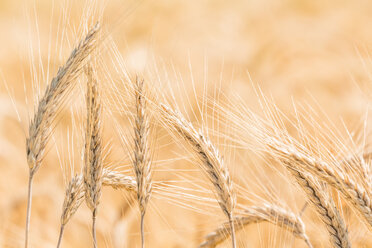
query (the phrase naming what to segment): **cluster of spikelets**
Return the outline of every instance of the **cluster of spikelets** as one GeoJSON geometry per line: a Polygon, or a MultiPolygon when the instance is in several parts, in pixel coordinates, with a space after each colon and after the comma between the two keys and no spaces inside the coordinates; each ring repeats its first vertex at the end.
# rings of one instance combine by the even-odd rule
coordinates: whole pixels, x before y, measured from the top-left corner
{"type": "Polygon", "coordinates": [[[245,107],[226,111],[226,108],[221,108],[230,119],[236,133],[230,137],[233,141],[262,155],[269,160],[273,159],[282,164],[292,177],[295,184],[301,188],[306,195],[308,201],[316,211],[320,219],[324,224],[328,232],[330,243],[333,247],[352,247],[347,227],[341,210],[334,201],[341,196],[339,200],[345,202],[355,215],[358,220],[365,224],[369,236],[372,229],[371,170],[369,153],[364,151],[365,147],[353,149],[354,145],[347,145],[339,133],[333,134],[327,123],[322,126],[321,122],[308,116],[313,110],[304,110],[305,114],[300,114],[298,109],[293,110],[296,114],[293,122],[278,109],[276,105],[259,93],[264,116],[260,116],[245,107]]]}
{"type": "Polygon", "coordinates": [[[60,233],[57,247],[60,247],[65,226],[85,199],[87,205],[92,212],[92,231],[94,248],[97,246],[95,224],[102,186],[109,186],[116,189],[120,188],[137,193],[142,215],[143,217],[151,191],[151,183],[150,162],[145,152],[146,148],[146,138],[148,127],[144,114],[144,103],[142,99],[142,84],[138,84],[137,99],[137,109],[135,145],[135,152],[133,162],[137,176],[136,180],[131,177],[112,171],[103,168],[102,155],[102,145],[101,114],[102,108],[98,84],[93,66],[89,61],[98,45],[100,27],[97,23],[72,52],[65,65],[59,69],[57,74],[45,91],[32,120],[29,127],[29,136],[27,140],[27,159],[29,166],[29,182],[27,216],[25,246],[28,247],[28,239],[32,197],[32,179],[41,164],[46,145],[51,131],[51,124],[66,94],[73,88],[78,76],[83,72],[87,77],[86,94],[86,105],[87,121],[85,129],[84,169],[82,174],[73,177],[67,187],[62,211],[60,233]]]}
{"type": "MultiPolygon", "coordinates": [[[[144,218],[153,188],[158,187],[152,184],[152,165],[148,139],[150,130],[144,81],[139,79],[134,82],[135,109],[133,124],[133,145],[132,164],[135,177],[131,177],[115,171],[103,168],[102,111],[99,83],[96,76],[94,59],[95,51],[99,49],[100,39],[100,27],[97,23],[72,52],[69,58],[46,89],[39,103],[29,127],[27,142],[27,160],[29,167],[29,180],[25,246],[28,247],[28,240],[32,195],[32,181],[35,174],[40,167],[51,132],[51,124],[64,98],[71,90],[80,74],[84,74],[86,79],[86,114],[84,160],[83,173],[73,176],[66,189],[61,218],[60,233],[57,248],[61,245],[66,225],[84,201],[92,212],[92,229],[93,245],[97,248],[96,231],[96,218],[101,196],[102,187],[120,188],[136,195],[141,216],[141,243],[144,248],[144,218]]],[[[358,217],[372,230],[371,169],[362,156],[345,161],[330,155],[328,161],[317,155],[312,148],[306,147],[291,137],[279,123],[271,120],[278,120],[275,114],[262,119],[250,112],[244,111],[238,113],[224,109],[231,121],[236,124],[236,133],[240,136],[231,138],[250,149],[268,154],[277,160],[285,167],[305,193],[308,201],[318,213],[327,230],[333,247],[351,247],[348,230],[328,186],[334,188],[350,206],[358,217]],[[254,141],[254,145],[243,141],[247,133],[249,142],[254,141]]],[[[233,165],[226,164],[217,148],[203,131],[199,131],[179,112],[164,104],[156,103],[155,109],[163,125],[173,133],[181,137],[193,153],[199,167],[205,174],[213,186],[216,199],[227,221],[208,235],[199,247],[214,247],[230,238],[233,248],[237,247],[235,233],[251,223],[268,222],[283,228],[292,233],[294,237],[303,240],[308,247],[313,247],[307,235],[301,216],[274,204],[262,204],[246,207],[244,211],[236,212],[237,198],[228,168],[233,165]]]]}

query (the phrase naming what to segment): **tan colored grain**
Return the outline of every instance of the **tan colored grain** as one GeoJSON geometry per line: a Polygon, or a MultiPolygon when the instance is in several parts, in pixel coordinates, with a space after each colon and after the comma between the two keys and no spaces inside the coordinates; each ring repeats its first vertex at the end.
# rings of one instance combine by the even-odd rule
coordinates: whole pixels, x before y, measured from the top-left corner
{"type": "Polygon", "coordinates": [[[215,187],[215,191],[218,197],[217,198],[219,204],[222,210],[229,220],[232,228],[232,237],[233,247],[235,247],[234,226],[232,223],[232,216],[236,201],[235,195],[233,190],[232,183],[227,166],[223,162],[223,160],[218,150],[203,133],[196,131],[192,124],[185,119],[181,114],[172,110],[166,106],[162,105],[163,114],[167,124],[169,125],[191,145],[200,162],[200,166],[204,170],[215,187]]]}
{"type": "Polygon", "coordinates": [[[364,186],[357,183],[347,174],[335,170],[329,165],[324,162],[306,156],[293,149],[286,149],[272,143],[269,145],[272,151],[273,151],[279,156],[293,162],[287,166],[297,166],[329,184],[339,191],[366,223],[367,227],[372,231],[372,204],[370,194],[365,190],[364,186]]]}
{"type": "Polygon", "coordinates": [[[330,242],[334,248],[347,248],[351,247],[351,245],[348,237],[348,233],[343,220],[340,214],[336,208],[332,198],[329,195],[329,194],[320,187],[317,182],[311,175],[307,175],[301,172],[293,166],[290,162],[281,160],[283,163],[296,180],[299,185],[305,192],[309,200],[312,204],[316,210],[320,218],[325,225],[329,234],[330,242]]]}
{"type": "MultiPolygon", "coordinates": [[[[246,209],[243,214],[234,217],[233,223],[234,221],[235,230],[238,231],[251,224],[262,222],[268,222],[278,226],[292,233],[297,238],[301,239],[305,241],[309,248],[313,247],[312,246],[305,232],[305,227],[300,217],[295,215],[295,214],[278,206],[266,204],[262,206],[254,206],[246,209]]],[[[205,241],[198,247],[203,248],[213,248],[225,241],[229,236],[231,234],[231,230],[228,221],[214,231],[207,235],[205,241]]]]}
{"type": "Polygon", "coordinates": [[[29,230],[31,212],[32,196],[32,182],[33,176],[39,168],[43,159],[47,142],[51,132],[52,123],[55,118],[56,113],[62,102],[63,98],[74,85],[74,82],[80,74],[86,59],[93,51],[97,44],[100,27],[98,23],[97,23],[71,53],[68,59],[64,65],[60,67],[56,75],[46,89],[43,96],[39,102],[35,113],[30,122],[28,136],[26,140],[26,147],[27,161],[29,168],[29,178],[26,220],[25,237],[25,247],[27,248],[29,240],[28,236],[29,230]]]}
{"type": "MultiPolygon", "coordinates": [[[[80,206],[85,196],[85,190],[83,182],[83,176],[84,175],[80,174],[73,177],[67,187],[66,190],[61,219],[61,224],[66,225],[71,218],[75,213],[80,206]]],[[[136,182],[132,177],[124,175],[118,172],[106,169],[103,169],[102,176],[102,185],[116,189],[123,189],[129,192],[136,192],[136,182]]]]}
{"type": "Polygon", "coordinates": [[[146,101],[143,90],[144,81],[137,78],[135,84],[135,109],[134,132],[134,142],[133,161],[132,161],[137,183],[137,197],[139,205],[141,216],[141,237],[142,243],[141,247],[144,248],[144,218],[146,211],[147,204],[149,200],[151,193],[151,168],[150,151],[148,143],[149,127],[149,123],[146,111],[146,101]]]}
{"type": "Polygon", "coordinates": [[[65,226],[72,217],[76,212],[83,201],[84,199],[85,194],[83,182],[83,176],[81,175],[75,175],[71,180],[66,189],[64,201],[62,211],[60,232],[58,241],[57,248],[60,247],[62,240],[64,230],[65,226]]]}
{"type": "MultiPolygon", "coordinates": [[[[59,237],[58,241],[57,248],[60,247],[62,239],[65,226],[76,212],[85,198],[85,188],[83,182],[83,176],[84,175],[80,174],[73,177],[67,187],[64,200],[61,218],[61,224],[59,237]]],[[[115,189],[124,189],[129,192],[136,192],[136,183],[133,178],[111,170],[103,169],[102,176],[102,185],[111,187],[115,189]]]]}
{"type": "Polygon", "coordinates": [[[87,82],[87,94],[86,98],[87,108],[87,123],[85,140],[84,173],[85,199],[88,206],[92,212],[93,223],[92,228],[94,247],[97,247],[95,225],[98,206],[100,201],[102,182],[102,172],[103,168],[102,161],[102,148],[101,125],[101,106],[96,76],[93,68],[89,65],[87,65],[85,72],[88,79],[87,82]]]}
{"type": "Polygon", "coordinates": [[[45,149],[46,144],[50,135],[52,123],[58,108],[62,102],[64,95],[75,85],[74,82],[81,73],[86,59],[93,51],[97,44],[100,25],[97,23],[88,33],[85,37],[71,53],[69,58],[63,66],[59,68],[57,75],[53,78],[51,82],[47,87],[43,96],[38,104],[37,110],[34,115],[29,126],[29,135],[26,141],[27,151],[27,159],[31,174],[36,172],[41,164],[45,149]]]}
{"type": "Polygon", "coordinates": [[[102,185],[107,186],[109,186],[115,189],[124,189],[129,192],[133,192],[136,193],[137,191],[137,186],[136,181],[132,177],[124,175],[120,173],[113,171],[105,169],[103,169],[102,178],[102,185]]]}
{"type": "Polygon", "coordinates": [[[66,190],[63,206],[63,209],[61,219],[61,223],[62,225],[66,225],[70,219],[75,213],[81,204],[84,199],[85,192],[84,189],[83,180],[83,176],[81,175],[75,175],[71,180],[66,190]]]}

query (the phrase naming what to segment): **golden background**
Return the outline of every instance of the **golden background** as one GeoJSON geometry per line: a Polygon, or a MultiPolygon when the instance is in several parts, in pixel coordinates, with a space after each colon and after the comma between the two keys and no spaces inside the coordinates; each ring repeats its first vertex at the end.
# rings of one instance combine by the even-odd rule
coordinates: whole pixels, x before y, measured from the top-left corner
{"type": "MultiPolygon", "coordinates": [[[[25,152],[25,142],[30,118],[35,108],[36,100],[87,28],[86,23],[92,24],[100,18],[107,41],[101,47],[106,52],[113,41],[121,55],[130,78],[143,77],[155,94],[173,92],[178,104],[194,123],[202,123],[201,115],[196,113],[207,88],[209,98],[215,98],[214,90],[218,88],[225,98],[234,98],[238,94],[246,105],[256,110],[258,98],[253,85],[258,85],[286,113],[293,111],[293,102],[310,105],[332,122],[336,128],[347,127],[358,132],[366,119],[371,90],[371,65],[370,50],[372,38],[372,1],[338,1],[296,0],[276,1],[168,0],[120,1],[114,0],[90,3],[79,1],[18,1],[0,0],[0,172],[0,247],[23,247],[28,171],[25,152]]],[[[145,230],[147,247],[195,247],[203,241],[204,236],[226,220],[217,205],[212,209],[194,199],[186,199],[185,193],[205,196],[213,199],[213,193],[199,193],[194,185],[204,180],[203,192],[211,189],[205,178],[190,161],[191,157],[160,127],[154,142],[154,171],[156,181],[178,181],[183,189],[170,189],[170,195],[155,192],[150,201],[145,230]]],[[[31,228],[31,247],[54,247],[57,241],[65,183],[81,166],[81,123],[79,98],[85,98],[76,90],[60,111],[43,165],[35,176],[31,228]]],[[[240,203],[249,205],[260,203],[260,199],[282,205],[298,214],[305,201],[301,190],[297,189],[282,168],[268,168],[261,170],[261,162],[242,148],[229,147],[222,139],[217,142],[221,151],[226,155],[233,179],[239,186],[240,203]]],[[[138,206],[125,192],[104,189],[98,217],[98,247],[140,247],[138,206]]],[[[268,223],[248,226],[238,234],[238,247],[305,247],[303,241],[295,239],[290,233],[268,223]]],[[[84,203],[66,228],[62,247],[86,247],[91,245],[90,212],[84,203]]],[[[372,247],[372,236],[345,206],[344,213],[353,247],[372,247]]],[[[308,234],[315,247],[329,247],[328,237],[314,210],[308,208],[303,216],[308,234]]],[[[105,128],[105,139],[113,147],[107,161],[126,161],[126,172],[131,173],[127,147],[120,145],[119,133],[109,128],[105,128]]],[[[124,108],[120,120],[129,145],[131,128],[128,121],[131,117],[124,108]]],[[[120,104],[111,103],[104,107],[120,111],[120,104]]],[[[116,60],[108,53],[106,57],[108,68],[116,60]]],[[[112,82],[101,82],[102,87],[110,92],[112,82]]],[[[120,98],[129,105],[128,95],[124,92],[120,98]]],[[[110,123],[112,116],[108,114],[105,122],[110,123]]],[[[229,247],[230,243],[226,242],[220,246],[229,247]]]]}

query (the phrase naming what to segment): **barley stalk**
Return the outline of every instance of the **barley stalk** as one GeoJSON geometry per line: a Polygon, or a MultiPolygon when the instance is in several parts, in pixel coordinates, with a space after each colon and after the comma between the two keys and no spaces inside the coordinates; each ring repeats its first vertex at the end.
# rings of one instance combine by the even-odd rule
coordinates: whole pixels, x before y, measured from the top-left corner
{"type": "Polygon", "coordinates": [[[307,175],[301,172],[297,169],[289,162],[285,160],[282,160],[283,163],[301,187],[305,192],[309,200],[315,208],[322,221],[325,225],[330,236],[330,241],[334,248],[350,248],[351,246],[348,236],[348,233],[343,220],[335,206],[333,201],[331,197],[323,190],[318,186],[315,180],[311,175],[307,175]]]}
{"type": "Polygon", "coordinates": [[[44,155],[47,142],[51,132],[51,127],[57,111],[61,104],[64,96],[74,86],[74,82],[81,72],[85,59],[93,51],[96,46],[99,27],[98,22],[88,33],[85,37],[71,53],[68,59],[64,65],[60,67],[56,75],[46,89],[43,96],[39,102],[37,109],[29,125],[29,133],[26,140],[27,160],[29,168],[29,178],[27,207],[25,236],[25,247],[28,248],[29,239],[28,235],[29,231],[32,200],[32,181],[34,175],[40,166],[44,155]]]}
{"type": "Polygon", "coordinates": [[[84,189],[83,180],[83,176],[81,175],[75,175],[71,180],[66,190],[63,206],[61,218],[61,224],[59,238],[57,246],[57,248],[60,247],[61,242],[63,234],[64,228],[67,223],[70,219],[75,213],[81,204],[83,202],[85,193],[84,189]]]}
{"type": "Polygon", "coordinates": [[[148,201],[151,194],[151,163],[149,154],[148,139],[149,128],[149,124],[146,112],[146,104],[145,99],[143,95],[143,89],[144,81],[137,78],[135,85],[135,105],[136,113],[134,123],[134,144],[133,163],[133,167],[135,172],[137,185],[137,197],[139,205],[141,216],[141,247],[144,248],[144,218],[148,201]]]}
{"type": "Polygon", "coordinates": [[[201,168],[205,171],[215,188],[218,202],[222,210],[228,219],[231,229],[232,244],[234,248],[236,247],[234,226],[233,221],[233,210],[236,204],[236,200],[228,170],[228,168],[224,165],[223,160],[216,148],[203,133],[196,131],[192,124],[185,119],[181,114],[172,110],[164,105],[161,105],[162,107],[166,122],[182,136],[192,147],[199,159],[201,168]]]}
{"type": "Polygon", "coordinates": [[[92,227],[93,243],[95,248],[97,247],[96,230],[96,224],[97,208],[99,204],[101,194],[102,178],[102,156],[101,120],[101,105],[97,85],[96,76],[91,66],[89,64],[86,68],[85,72],[88,79],[87,88],[87,122],[85,144],[85,155],[84,159],[85,163],[84,170],[85,199],[88,206],[92,212],[92,227]]]}
{"type": "Polygon", "coordinates": [[[369,194],[362,185],[360,185],[353,180],[348,174],[339,172],[335,170],[327,164],[321,161],[305,156],[298,152],[293,149],[285,149],[274,144],[270,144],[271,149],[276,152],[279,156],[287,158],[294,163],[288,164],[291,166],[298,165],[302,169],[308,172],[322,180],[326,182],[339,191],[344,197],[357,211],[357,212],[366,223],[370,230],[372,230],[372,203],[369,194]]]}
{"type": "MultiPolygon", "coordinates": [[[[59,248],[61,243],[65,226],[72,217],[76,212],[80,206],[84,199],[85,195],[85,190],[83,182],[83,176],[84,175],[80,174],[73,177],[67,187],[64,200],[61,218],[61,224],[59,237],[57,245],[57,248],[59,248]]],[[[124,175],[114,171],[103,169],[102,176],[102,186],[109,186],[115,189],[124,189],[129,192],[136,192],[136,183],[134,179],[129,176],[124,175]]]]}
{"type": "MultiPolygon", "coordinates": [[[[254,206],[246,209],[242,215],[234,217],[233,221],[236,232],[251,224],[262,222],[268,222],[281,227],[289,231],[297,238],[299,238],[305,241],[309,248],[313,248],[305,232],[305,227],[300,217],[278,206],[265,204],[262,206],[254,206]]],[[[231,229],[227,221],[214,231],[207,235],[205,241],[198,247],[203,248],[213,248],[225,241],[231,234],[231,229]]]]}
{"type": "Polygon", "coordinates": [[[83,183],[83,179],[82,175],[75,175],[71,180],[66,190],[64,203],[63,204],[63,210],[61,218],[61,223],[62,225],[66,225],[67,223],[77,210],[77,209],[80,205],[84,199],[85,192],[84,190],[83,183]]]}

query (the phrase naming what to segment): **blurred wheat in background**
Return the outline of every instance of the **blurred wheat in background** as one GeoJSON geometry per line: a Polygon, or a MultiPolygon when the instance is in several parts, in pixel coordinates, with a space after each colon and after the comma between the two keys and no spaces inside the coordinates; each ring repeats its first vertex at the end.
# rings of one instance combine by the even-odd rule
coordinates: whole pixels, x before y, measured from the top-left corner
{"type": "Polygon", "coordinates": [[[312,1],[308,0],[266,1],[191,1],[169,0],[52,1],[2,0],[0,4],[0,24],[3,36],[0,48],[0,207],[0,247],[372,247],[372,160],[370,104],[372,97],[372,62],[370,56],[372,3],[368,1],[312,1]]]}

